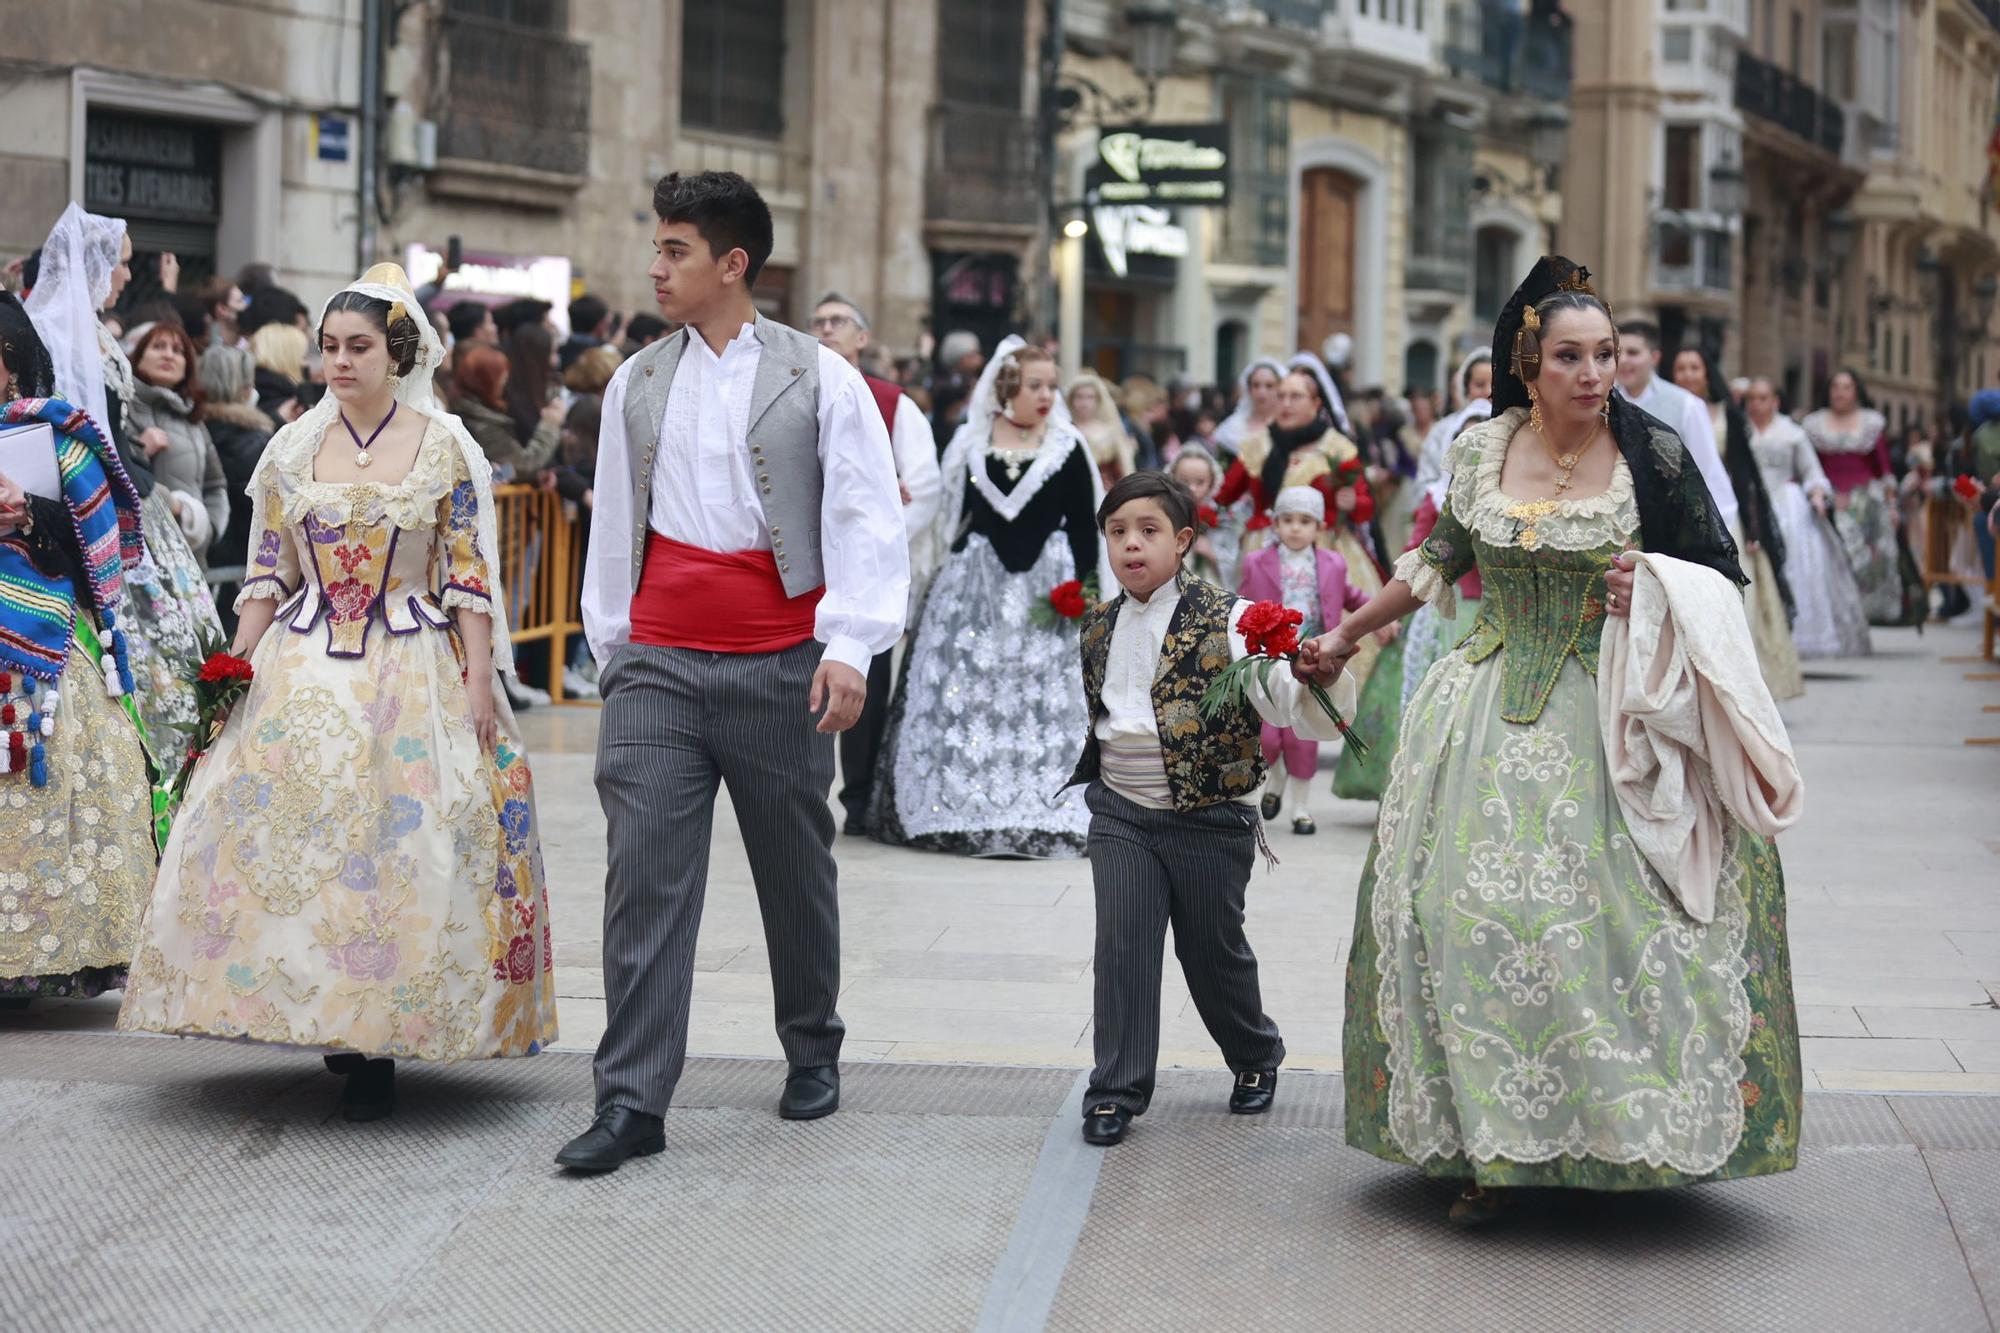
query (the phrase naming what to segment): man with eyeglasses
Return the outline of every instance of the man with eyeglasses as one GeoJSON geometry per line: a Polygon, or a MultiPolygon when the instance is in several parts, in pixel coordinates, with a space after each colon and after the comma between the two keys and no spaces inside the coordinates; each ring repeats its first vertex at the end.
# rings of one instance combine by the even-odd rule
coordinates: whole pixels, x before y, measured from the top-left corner
{"type": "MultiPolygon", "coordinates": [[[[936,536],[932,530],[941,506],[942,478],[935,441],[928,418],[894,381],[861,371],[889,430],[902,494],[911,565],[911,616],[936,562],[936,536]]],[[[844,832],[857,836],[865,835],[877,759],[886,724],[892,690],[892,649],[873,658],[868,676],[866,702],[858,723],[840,736],[841,802],[846,812],[844,832]]],[[[821,344],[861,370],[860,357],[871,341],[868,322],[860,307],[840,294],[829,292],[816,306],[808,328],[821,344]]]]}

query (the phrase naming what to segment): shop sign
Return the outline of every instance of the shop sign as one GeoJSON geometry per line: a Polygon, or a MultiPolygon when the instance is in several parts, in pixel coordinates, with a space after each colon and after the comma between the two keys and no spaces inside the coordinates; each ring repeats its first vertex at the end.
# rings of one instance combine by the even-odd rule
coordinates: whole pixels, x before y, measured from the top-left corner
{"type": "Polygon", "coordinates": [[[318,160],[337,163],[349,161],[350,151],[350,121],[345,117],[323,113],[315,117],[312,123],[312,136],[315,153],[318,160]]]}
{"type": "Polygon", "coordinates": [[[85,207],[91,211],[133,218],[212,222],[220,216],[220,135],[215,126],[193,122],[93,111],[88,114],[85,139],[85,207]]]}
{"type": "MultiPolygon", "coordinates": [[[[553,321],[566,333],[567,305],[571,297],[572,262],[565,256],[532,256],[465,250],[459,267],[443,280],[441,295],[429,303],[436,308],[446,308],[457,299],[479,299],[495,305],[519,298],[531,298],[551,303],[553,321]]],[[[421,287],[439,279],[445,255],[420,243],[407,246],[405,268],[414,286],[421,287]]]]}
{"type": "Polygon", "coordinates": [[[1130,257],[1136,255],[1175,259],[1185,258],[1190,252],[1191,244],[1187,229],[1175,223],[1169,210],[1142,205],[1100,206],[1093,208],[1093,224],[1107,265],[1116,276],[1127,277],[1130,257]]]}
{"type": "Polygon", "coordinates": [[[1228,203],[1229,127],[1224,123],[1111,127],[1102,132],[1098,144],[1098,160],[1087,174],[1086,187],[1096,201],[1108,204],[1135,204],[1219,206],[1228,203]]]}

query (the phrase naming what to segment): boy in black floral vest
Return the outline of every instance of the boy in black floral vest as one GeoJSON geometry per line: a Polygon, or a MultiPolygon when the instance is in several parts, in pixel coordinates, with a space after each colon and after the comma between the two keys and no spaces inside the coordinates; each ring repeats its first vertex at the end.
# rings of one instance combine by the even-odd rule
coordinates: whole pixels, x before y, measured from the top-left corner
{"type": "MultiPolygon", "coordinates": [[[[1264,778],[1262,722],[1338,740],[1335,724],[1286,669],[1273,670],[1266,688],[1252,678],[1240,702],[1204,719],[1199,701],[1215,677],[1246,651],[1236,623],[1250,604],[1181,570],[1182,559],[1194,537],[1194,502],[1182,485],[1159,472],[1136,472],[1117,481],[1098,510],[1098,520],[1122,594],[1085,613],[1080,650],[1091,728],[1071,784],[1088,783],[1089,842],[1096,901],[1094,1072],[1084,1104],[1084,1138],[1094,1144],[1115,1145],[1150,1102],[1157,1068],[1164,936],[1170,922],[1188,987],[1201,1017],[1236,1075],[1230,1110],[1258,1114],[1270,1107],[1284,1047],[1276,1025],[1262,1010],[1256,962],[1243,930],[1245,889],[1260,844],[1255,796],[1264,778]]],[[[1340,712],[1352,713],[1352,681],[1343,676],[1333,691],[1340,712]]]]}

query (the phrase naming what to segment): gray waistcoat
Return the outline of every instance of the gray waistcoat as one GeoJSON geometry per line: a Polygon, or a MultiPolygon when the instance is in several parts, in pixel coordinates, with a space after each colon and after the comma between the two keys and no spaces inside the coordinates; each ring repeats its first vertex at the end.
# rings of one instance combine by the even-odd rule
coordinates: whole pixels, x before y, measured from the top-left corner
{"type": "MultiPolygon", "coordinates": [[[[811,593],[825,582],[819,539],[824,478],[818,450],[818,342],[810,336],[759,315],[754,326],[763,348],[749,408],[747,436],[764,519],[787,597],[811,593]]],[[[670,388],[687,339],[700,336],[689,328],[655,342],[632,357],[624,411],[632,492],[632,585],[636,591],[643,567],[656,455],[670,388]]]]}

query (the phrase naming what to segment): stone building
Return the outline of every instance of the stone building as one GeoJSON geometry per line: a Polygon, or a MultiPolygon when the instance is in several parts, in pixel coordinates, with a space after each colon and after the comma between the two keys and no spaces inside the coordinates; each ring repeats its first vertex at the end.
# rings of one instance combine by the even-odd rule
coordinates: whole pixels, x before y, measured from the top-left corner
{"type": "Polygon", "coordinates": [[[1988,382],[2000,364],[1991,354],[1989,329],[2000,262],[2000,219],[1994,219],[1987,153],[2000,109],[2000,7],[1987,0],[1610,0],[1578,8],[1569,174],[1595,173],[1603,187],[1573,192],[1564,232],[1574,255],[1591,263],[1617,309],[1656,317],[1668,346],[1695,341],[1718,352],[1731,373],[1768,375],[1798,412],[1820,403],[1830,372],[1843,365],[1859,370],[1894,425],[1931,418],[1988,382]]]}
{"type": "Polygon", "coordinates": [[[421,281],[458,237],[466,263],[452,285],[490,300],[527,293],[561,301],[586,287],[627,311],[650,311],[651,185],[665,171],[728,168],[749,176],[773,205],[777,246],[757,292],[771,313],[802,322],[818,292],[835,287],[869,309],[886,347],[914,348],[939,293],[953,314],[998,328],[1018,317],[1040,249],[1033,9],[968,0],[364,0],[275,0],[254,6],[210,0],[0,0],[13,76],[0,96],[0,158],[15,174],[0,210],[0,249],[19,254],[37,244],[69,198],[130,218],[140,257],[133,299],[144,298],[158,251],[175,251],[189,280],[261,260],[313,305],[375,259],[397,259],[421,281]]]}
{"type": "Polygon", "coordinates": [[[1056,93],[1072,110],[1059,129],[1055,204],[1071,225],[1072,323],[1063,330],[1065,360],[1117,377],[1134,373],[1226,382],[1252,357],[1321,349],[1335,334],[1352,339],[1351,384],[1438,387],[1466,347],[1487,341],[1497,308],[1546,243],[1561,206],[1554,166],[1560,161],[1568,91],[1567,34],[1514,6],[1470,0],[1230,0],[1179,6],[1068,0],[1056,93]],[[1226,124],[1229,155],[1227,205],[1161,209],[1162,224],[1186,234],[1179,253],[1114,269],[1086,201],[1086,176],[1106,124],[1226,124]]]}

